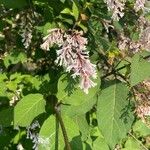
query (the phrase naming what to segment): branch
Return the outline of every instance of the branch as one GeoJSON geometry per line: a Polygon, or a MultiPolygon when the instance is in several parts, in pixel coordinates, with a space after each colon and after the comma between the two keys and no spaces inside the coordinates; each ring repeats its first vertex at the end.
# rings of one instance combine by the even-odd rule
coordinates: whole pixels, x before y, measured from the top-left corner
{"type": "Polygon", "coordinates": [[[63,135],[66,148],[66,150],[71,150],[71,147],[69,142],[68,137],[64,123],[61,116],[60,109],[60,104],[57,104],[55,107],[56,116],[60,124],[62,131],[63,135]]]}
{"type": "Polygon", "coordinates": [[[112,71],[105,75],[101,77],[102,79],[107,77],[118,72],[119,71],[127,67],[129,65],[125,65],[115,70],[113,69],[112,71]]]}

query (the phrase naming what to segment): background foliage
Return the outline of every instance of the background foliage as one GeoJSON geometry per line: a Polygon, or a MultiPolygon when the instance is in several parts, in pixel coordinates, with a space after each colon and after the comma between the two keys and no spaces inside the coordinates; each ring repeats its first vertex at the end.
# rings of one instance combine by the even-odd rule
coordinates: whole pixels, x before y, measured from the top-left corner
{"type": "Polygon", "coordinates": [[[150,49],[149,40],[150,33],[149,22],[150,15],[149,10],[149,2],[144,3],[142,0],[128,0],[124,1],[102,0],[0,0],[0,93],[0,149],[3,150],[23,149],[56,150],[145,150],[150,149],[150,130],[149,126],[150,106],[150,83],[149,79],[150,75],[149,53],[150,49]],[[69,34],[71,32],[83,32],[83,37],[87,38],[88,43],[86,49],[89,54],[91,63],[96,65],[97,79],[94,79],[96,86],[90,88],[88,94],[78,87],[80,78],[72,78],[71,73],[66,72],[65,68],[56,63],[58,47],[58,44],[51,45],[48,50],[44,50],[40,47],[43,43],[43,37],[50,34],[49,30],[58,28],[69,34]],[[143,6],[137,4],[142,1],[143,6]]]}

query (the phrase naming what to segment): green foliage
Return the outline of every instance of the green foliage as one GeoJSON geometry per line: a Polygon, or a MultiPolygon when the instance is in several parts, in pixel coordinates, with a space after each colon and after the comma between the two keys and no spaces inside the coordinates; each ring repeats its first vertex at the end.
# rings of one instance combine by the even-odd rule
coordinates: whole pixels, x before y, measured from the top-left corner
{"type": "Polygon", "coordinates": [[[34,118],[40,114],[44,112],[45,112],[45,102],[42,95],[40,94],[30,94],[22,98],[20,102],[15,106],[14,111],[14,126],[29,126],[34,118]]]}
{"type": "Polygon", "coordinates": [[[113,82],[115,83],[107,83],[109,84],[108,87],[102,90],[100,96],[99,94],[97,109],[97,116],[99,129],[100,129],[110,147],[113,148],[116,144],[120,142],[120,140],[124,138],[129,130],[133,121],[133,117],[129,110],[128,109],[129,102],[127,101],[128,95],[128,89],[123,83],[119,83],[116,81],[113,82]]]}
{"type": "MultiPolygon", "coordinates": [[[[40,137],[44,139],[48,139],[48,145],[41,144],[39,145],[39,149],[50,149],[55,150],[57,146],[59,150],[60,149],[64,149],[65,145],[64,146],[64,141],[63,137],[59,124],[57,124],[56,119],[55,117],[51,115],[48,119],[47,118],[41,128],[39,135],[40,137]]],[[[79,145],[81,145],[82,144],[80,140],[79,130],[77,125],[69,118],[67,117],[63,117],[64,125],[65,125],[67,130],[68,130],[68,137],[69,141],[71,144],[73,150],[78,149],[79,145]]]]}
{"type": "Polygon", "coordinates": [[[96,95],[90,99],[89,100],[84,102],[77,106],[72,105],[70,106],[66,105],[62,106],[62,112],[67,114],[68,116],[72,117],[85,114],[86,113],[91,110],[94,105],[96,104],[97,100],[97,95],[96,95]]]}
{"type": "Polygon", "coordinates": [[[145,79],[148,79],[150,76],[150,63],[143,59],[141,55],[140,54],[136,54],[132,59],[131,68],[131,75],[130,79],[131,83],[131,86],[133,86],[137,84],[145,79]]]}
{"type": "Polygon", "coordinates": [[[26,54],[22,52],[15,52],[15,51],[11,53],[4,58],[4,63],[5,67],[7,67],[12,64],[16,64],[20,62],[23,63],[25,62],[27,58],[26,59],[26,54]]]}
{"type": "Polygon", "coordinates": [[[132,149],[137,150],[142,150],[142,147],[140,145],[134,138],[130,137],[126,142],[125,144],[125,148],[122,149],[125,150],[134,150],[132,149]]]}
{"type": "Polygon", "coordinates": [[[150,80],[149,25],[148,27],[150,17],[149,8],[149,2],[146,3],[144,8],[137,11],[135,5],[136,0],[118,1],[114,3],[108,3],[107,0],[0,0],[0,104],[0,150],[30,149],[49,150],[135,150],[145,150],[150,149],[149,139],[150,135],[149,119],[150,113],[150,105],[149,101],[150,95],[150,80]]]}
{"type": "Polygon", "coordinates": [[[88,94],[86,96],[85,93],[84,94],[83,90],[79,89],[79,85],[75,83],[78,82],[64,75],[63,75],[59,78],[58,85],[58,89],[57,98],[63,102],[67,104],[70,104],[76,106],[80,105],[86,101],[88,101],[93,98],[97,91],[98,91],[100,84],[100,83],[99,79],[96,80],[97,86],[94,86],[96,87],[90,89],[88,94]],[[66,81],[68,80],[69,82],[66,81]]]}
{"type": "Polygon", "coordinates": [[[79,15],[79,11],[77,6],[75,2],[73,2],[72,10],[73,16],[74,16],[76,21],[78,20],[79,15]]]}
{"type": "Polygon", "coordinates": [[[147,126],[149,125],[147,125],[140,120],[136,121],[133,127],[133,129],[134,133],[138,134],[136,135],[140,137],[143,136],[143,137],[146,136],[150,135],[150,128],[147,126]]]}
{"type": "Polygon", "coordinates": [[[6,109],[5,109],[1,111],[0,112],[0,124],[5,127],[7,127],[11,125],[12,125],[13,121],[13,108],[11,107],[6,109]]]}
{"type": "Polygon", "coordinates": [[[102,150],[109,150],[109,148],[104,139],[100,137],[98,137],[94,142],[93,146],[93,150],[99,150],[97,149],[102,150]]]}
{"type": "Polygon", "coordinates": [[[73,117],[73,118],[75,122],[79,127],[79,129],[81,133],[81,137],[83,141],[86,141],[89,136],[90,132],[90,128],[86,119],[85,115],[81,115],[79,116],[73,117]]]}

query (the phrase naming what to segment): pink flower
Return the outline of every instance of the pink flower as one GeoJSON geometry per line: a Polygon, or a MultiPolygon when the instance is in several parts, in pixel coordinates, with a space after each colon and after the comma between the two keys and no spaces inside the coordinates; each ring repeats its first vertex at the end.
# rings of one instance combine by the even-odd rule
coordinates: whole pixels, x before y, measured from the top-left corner
{"type": "Polygon", "coordinates": [[[117,21],[124,16],[124,12],[123,12],[125,4],[125,0],[106,0],[107,6],[109,11],[112,11],[112,18],[113,20],[117,20],[117,21]]]}
{"type": "MultiPolygon", "coordinates": [[[[70,31],[67,33],[61,32],[59,31],[55,32],[59,35],[59,39],[54,36],[55,29],[50,35],[44,38],[45,40],[44,44],[45,42],[44,48],[49,49],[49,46],[53,45],[51,44],[56,44],[61,47],[58,51],[57,49],[57,58],[55,62],[59,64],[60,66],[64,66],[66,70],[66,72],[73,72],[72,77],[74,78],[78,76],[81,78],[80,85],[80,87],[87,95],[88,93],[89,88],[94,87],[96,84],[90,79],[92,78],[96,78],[96,66],[90,62],[89,57],[88,51],[86,51],[87,39],[82,36],[83,34],[83,32],[74,31],[70,31]],[[63,39],[63,43],[62,41],[63,39]]],[[[42,43],[42,47],[43,49],[43,45],[42,43]]]]}
{"type": "Polygon", "coordinates": [[[57,28],[55,29],[49,30],[48,32],[49,34],[43,38],[44,43],[41,45],[41,49],[48,50],[50,50],[48,49],[54,45],[54,44],[58,44],[56,45],[61,46],[63,43],[63,37],[62,30],[57,28]]]}
{"type": "Polygon", "coordinates": [[[148,116],[150,116],[150,106],[146,105],[141,105],[137,106],[137,108],[135,110],[136,113],[139,118],[144,122],[147,120],[145,118],[148,116]]]}
{"type": "Polygon", "coordinates": [[[87,95],[88,93],[88,89],[92,87],[95,87],[96,85],[97,84],[93,82],[89,77],[84,75],[81,80],[80,86],[81,90],[82,88],[83,90],[87,95]]]}
{"type": "Polygon", "coordinates": [[[134,6],[135,11],[138,12],[141,8],[143,11],[145,7],[144,7],[146,0],[136,0],[136,2],[134,6]]]}

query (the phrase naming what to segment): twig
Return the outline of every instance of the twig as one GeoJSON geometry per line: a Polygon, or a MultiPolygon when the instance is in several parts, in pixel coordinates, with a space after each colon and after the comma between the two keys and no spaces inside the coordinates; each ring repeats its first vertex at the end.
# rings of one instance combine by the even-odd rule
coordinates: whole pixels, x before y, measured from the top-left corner
{"type": "Polygon", "coordinates": [[[105,75],[101,77],[102,79],[107,77],[113,74],[114,74],[119,71],[127,67],[129,65],[125,65],[115,70],[113,69],[112,71],[105,75]]]}
{"type": "Polygon", "coordinates": [[[146,59],[150,58],[150,55],[146,56],[143,58],[146,59]]]}
{"type": "Polygon", "coordinates": [[[55,150],[58,150],[58,148],[59,140],[58,142],[59,136],[59,121],[57,116],[56,119],[56,128],[55,141],[55,150]]]}
{"type": "Polygon", "coordinates": [[[71,150],[71,147],[69,142],[68,137],[64,123],[61,116],[60,109],[60,104],[57,104],[55,107],[56,116],[60,124],[62,131],[63,135],[66,148],[66,150],[71,150]]]}
{"type": "Polygon", "coordinates": [[[139,141],[130,131],[129,134],[129,135],[133,137],[144,149],[144,150],[148,150],[148,148],[139,141]]]}

